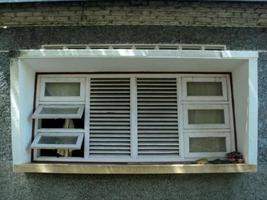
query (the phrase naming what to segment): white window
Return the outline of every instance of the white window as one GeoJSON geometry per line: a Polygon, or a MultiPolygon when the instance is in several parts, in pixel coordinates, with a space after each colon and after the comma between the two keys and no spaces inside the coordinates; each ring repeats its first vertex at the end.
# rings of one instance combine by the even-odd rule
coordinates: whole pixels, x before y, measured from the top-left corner
{"type": "Polygon", "coordinates": [[[38,161],[55,161],[60,160],[69,161],[102,162],[162,162],[186,161],[202,157],[218,158],[224,157],[226,153],[235,149],[233,138],[234,134],[232,113],[229,108],[232,107],[230,81],[228,74],[206,74],[201,75],[193,74],[141,74],[111,74],[95,75],[91,74],[75,75],[38,75],[38,81],[36,103],[36,109],[33,115],[35,122],[34,132],[35,136],[31,146],[34,151],[34,159],[38,161]],[[60,150],[54,149],[63,149],[67,151],[75,149],[73,154],[60,154],[60,150]],[[51,95],[49,99],[44,98],[43,91],[47,90],[48,86],[51,95]],[[85,98],[75,99],[69,94],[84,94],[85,98]],[[183,83],[191,81],[195,84],[183,88],[183,83]],[[80,135],[74,136],[76,130],[81,130],[80,135]],[[192,98],[188,98],[189,94],[197,94],[192,98]],[[65,81],[54,85],[56,80],[65,81]],[[68,129],[72,130],[70,135],[68,129]],[[60,93],[60,98],[56,95],[60,93]],[[51,82],[53,85],[46,84],[51,82]],[[61,99],[62,95],[66,98],[61,99]]]}
{"type": "Polygon", "coordinates": [[[41,89],[38,91],[40,95],[40,101],[63,101],[61,102],[70,101],[83,101],[85,97],[85,93],[84,89],[85,81],[84,79],[78,78],[67,79],[63,77],[51,78],[45,78],[40,80],[41,89]]]}
{"type": "Polygon", "coordinates": [[[32,118],[41,119],[47,119],[51,118],[53,119],[64,118],[68,119],[69,118],[81,118],[84,111],[84,105],[52,105],[48,104],[46,105],[39,105],[33,115],[32,118]]]}
{"type": "Polygon", "coordinates": [[[132,173],[134,166],[135,173],[149,173],[152,166],[152,173],[196,173],[195,168],[202,168],[201,172],[217,172],[217,165],[199,166],[184,166],[188,163],[204,156],[213,159],[224,157],[225,153],[236,150],[243,154],[245,161],[244,167],[230,165],[228,171],[235,172],[246,171],[252,164],[254,172],[257,164],[257,111],[258,107],[257,98],[257,52],[245,51],[182,50],[140,49],[75,49],[47,50],[22,50],[20,56],[11,60],[10,74],[11,78],[11,103],[12,147],[14,170],[29,172],[60,172],[63,166],[68,172],[78,173],[85,167],[88,173],[120,173],[122,168],[131,170],[123,172],[132,173]],[[146,171],[142,165],[123,165],[132,162],[146,163],[146,171]],[[80,165],[75,162],[88,162],[89,164],[80,165]],[[72,134],[79,134],[79,137],[71,137],[72,134]],[[34,143],[45,146],[34,147],[34,143]],[[115,162],[122,162],[118,165],[111,164],[115,162]],[[69,161],[68,165],[59,163],[69,161]],[[93,172],[91,166],[95,166],[93,172]],[[97,162],[102,164],[92,164],[97,162]]]}
{"type": "Polygon", "coordinates": [[[199,104],[186,103],[185,102],[183,107],[184,113],[184,128],[187,129],[220,129],[224,128],[225,129],[229,129],[230,127],[229,103],[225,104],[226,103],[218,104],[213,104],[213,102],[209,102],[208,104],[201,104],[202,102],[197,103],[199,104]]]}
{"type": "Polygon", "coordinates": [[[190,101],[226,101],[228,97],[227,92],[227,82],[225,78],[222,78],[218,76],[214,76],[216,77],[188,77],[182,78],[182,88],[183,88],[182,92],[182,96],[183,100],[190,101]]]}
{"type": "Polygon", "coordinates": [[[36,135],[34,140],[32,143],[31,148],[36,149],[80,149],[82,144],[83,137],[83,133],[78,133],[72,132],[68,133],[68,130],[64,130],[67,132],[41,132],[36,135]]]}
{"type": "Polygon", "coordinates": [[[185,156],[188,157],[196,158],[201,157],[225,157],[226,153],[231,151],[231,149],[230,132],[216,132],[214,131],[215,130],[211,131],[185,132],[185,156]]]}

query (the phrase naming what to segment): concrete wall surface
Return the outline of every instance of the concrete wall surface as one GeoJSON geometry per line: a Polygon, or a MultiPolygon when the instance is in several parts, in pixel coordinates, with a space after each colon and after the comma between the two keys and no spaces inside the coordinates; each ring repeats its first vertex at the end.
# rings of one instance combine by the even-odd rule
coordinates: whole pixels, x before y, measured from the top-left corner
{"type": "Polygon", "coordinates": [[[135,26],[98,26],[48,27],[23,27],[0,29],[0,196],[0,200],[14,200],[63,199],[67,200],[86,199],[109,199],[124,199],[173,199],[226,200],[267,200],[267,194],[267,120],[267,55],[262,51],[267,50],[267,28],[226,27],[170,26],[135,26]],[[12,172],[12,162],[10,116],[10,86],[9,53],[1,51],[2,50],[12,50],[38,48],[43,44],[65,44],[110,43],[175,43],[198,44],[225,44],[230,50],[261,50],[258,67],[259,77],[258,81],[259,91],[259,122],[258,126],[259,138],[258,172],[250,174],[210,174],[188,175],[70,175],[48,174],[17,174],[12,172]]]}

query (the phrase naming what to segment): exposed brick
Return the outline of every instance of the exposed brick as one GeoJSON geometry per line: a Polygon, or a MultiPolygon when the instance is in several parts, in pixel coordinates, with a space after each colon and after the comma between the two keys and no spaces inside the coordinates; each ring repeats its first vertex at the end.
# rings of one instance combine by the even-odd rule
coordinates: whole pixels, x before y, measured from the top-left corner
{"type": "Polygon", "coordinates": [[[216,3],[193,2],[165,1],[148,1],[148,4],[132,5],[124,1],[116,1],[114,4],[107,0],[91,2],[89,1],[83,4],[73,2],[71,3],[46,3],[40,4],[36,3],[32,4],[7,4],[0,7],[0,26],[8,25],[11,26],[51,26],[55,25],[59,26],[70,25],[119,25],[165,25],[188,26],[205,26],[228,27],[267,27],[266,18],[267,20],[267,4],[253,3],[255,4],[243,3],[224,3],[220,2],[216,3]]]}

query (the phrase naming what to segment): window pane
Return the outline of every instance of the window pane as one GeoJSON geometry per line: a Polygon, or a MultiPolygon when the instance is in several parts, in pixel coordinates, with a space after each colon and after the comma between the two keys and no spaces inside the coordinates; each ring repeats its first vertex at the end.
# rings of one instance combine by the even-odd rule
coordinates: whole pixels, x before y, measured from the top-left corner
{"type": "Polygon", "coordinates": [[[224,119],[224,110],[222,109],[196,109],[194,110],[188,110],[188,123],[191,124],[224,124],[225,120],[224,119]]]}
{"type": "Polygon", "coordinates": [[[220,82],[187,82],[187,96],[223,96],[222,83],[220,82]]]}
{"type": "Polygon", "coordinates": [[[48,107],[43,107],[43,108],[40,113],[41,114],[76,114],[78,112],[79,108],[77,107],[73,108],[75,107],[68,108],[64,107],[65,108],[48,107]]]}
{"type": "Polygon", "coordinates": [[[76,144],[78,137],[79,136],[66,136],[62,137],[58,136],[42,136],[39,141],[38,144],[76,144]]]}
{"type": "Polygon", "coordinates": [[[45,86],[45,96],[80,96],[80,83],[78,82],[71,82],[73,83],[65,82],[61,82],[59,83],[55,82],[51,83],[46,83],[45,86]]]}
{"type": "Polygon", "coordinates": [[[189,146],[190,152],[226,152],[226,141],[224,137],[206,137],[208,138],[200,137],[189,138],[189,146]]]}

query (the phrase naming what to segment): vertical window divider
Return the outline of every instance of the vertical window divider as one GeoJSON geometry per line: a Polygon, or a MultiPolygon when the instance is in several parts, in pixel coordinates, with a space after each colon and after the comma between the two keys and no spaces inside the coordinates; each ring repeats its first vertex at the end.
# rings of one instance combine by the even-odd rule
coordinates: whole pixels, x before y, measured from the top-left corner
{"type": "Polygon", "coordinates": [[[130,125],[131,143],[131,157],[132,159],[136,159],[138,155],[138,136],[137,111],[137,84],[136,77],[134,76],[130,78],[130,125]]]}
{"type": "Polygon", "coordinates": [[[85,130],[84,135],[84,158],[87,159],[89,158],[89,154],[90,154],[89,150],[90,146],[90,127],[90,95],[91,91],[90,90],[90,86],[91,78],[89,77],[87,77],[86,80],[85,88],[86,92],[85,102],[84,119],[84,126],[85,130]]]}
{"type": "MultiPolygon", "coordinates": [[[[40,91],[41,90],[37,89],[36,94],[36,99],[34,107],[37,108],[39,104],[40,98],[40,91]]],[[[34,125],[33,140],[36,135],[38,128],[38,123],[39,119],[34,119],[34,125]]],[[[40,150],[34,149],[33,150],[33,157],[35,161],[38,157],[38,154],[40,154],[40,150]]],[[[40,78],[37,78],[36,87],[36,88],[40,88],[40,78]]]]}
{"type": "Polygon", "coordinates": [[[228,97],[227,102],[228,102],[229,110],[229,118],[230,130],[231,130],[229,138],[230,138],[230,150],[233,151],[238,151],[237,148],[237,142],[236,133],[235,120],[234,115],[235,117],[234,108],[234,103],[232,93],[231,80],[229,76],[227,76],[226,79],[226,89],[228,97]]]}
{"type": "Polygon", "coordinates": [[[182,94],[182,81],[180,76],[176,78],[176,82],[177,86],[176,85],[177,93],[177,116],[178,124],[179,146],[179,156],[180,158],[184,158],[184,143],[183,126],[183,117],[182,94]]]}

